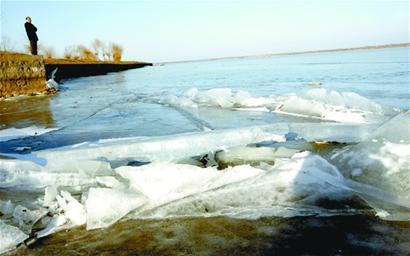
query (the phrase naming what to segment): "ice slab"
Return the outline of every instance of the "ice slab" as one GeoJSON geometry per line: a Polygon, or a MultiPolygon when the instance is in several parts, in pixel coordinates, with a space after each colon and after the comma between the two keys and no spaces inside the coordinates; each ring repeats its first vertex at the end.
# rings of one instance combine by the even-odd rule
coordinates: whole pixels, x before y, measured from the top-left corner
{"type": "Polygon", "coordinates": [[[201,168],[196,166],[181,164],[154,163],[138,167],[122,167],[115,169],[121,176],[129,180],[130,188],[134,191],[139,192],[146,196],[149,200],[149,205],[144,209],[156,207],[193,194],[196,194],[232,183],[238,182],[260,174],[265,171],[248,166],[239,166],[232,168],[228,168],[222,171],[218,171],[215,167],[201,168]]]}
{"type": "Polygon", "coordinates": [[[52,206],[52,203],[56,198],[58,194],[58,187],[54,185],[53,185],[45,188],[45,190],[43,202],[43,206],[47,207],[52,206]]]}
{"type": "Polygon", "coordinates": [[[91,188],[88,193],[87,199],[85,204],[87,215],[87,229],[93,229],[106,227],[114,223],[123,217],[131,211],[139,207],[145,203],[146,199],[143,195],[128,191],[124,191],[108,188],[91,188]]]}
{"type": "MultiPolygon", "coordinates": [[[[406,111],[396,116],[384,124],[379,128],[366,140],[345,150],[334,153],[331,160],[343,173],[347,177],[357,182],[375,187],[376,188],[396,197],[395,201],[388,197],[384,200],[379,200],[382,204],[393,203],[396,201],[408,201],[410,206],[410,116],[410,112],[406,111]]],[[[389,209],[392,214],[398,209],[389,209]]],[[[384,206],[374,202],[382,209],[384,206]]],[[[410,219],[410,212],[407,218],[410,219]]]]}
{"type": "Polygon", "coordinates": [[[4,223],[4,222],[0,220],[0,254],[4,253],[11,250],[15,249],[17,245],[21,243],[26,239],[28,238],[28,235],[27,235],[19,229],[13,226],[8,225],[4,223]]]}
{"type": "Polygon", "coordinates": [[[207,216],[224,215],[240,217],[242,213],[247,213],[242,217],[250,217],[252,211],[255,216],[260,216],[262,212],[268,212],[274,216],[279,216],[284,212],[289,212],[287,208],[292,208],[295,215],[304,215],[312,208],[311,214],[318,214],[319,208],[304,202],[311,202],[311,199],[326,196],[338,195],[341,190],[349,194],[349,188],[345,185],[343,177],[336,168],[319,156],[306,153],[299,153],[289,159],[278,159],[274,166],[264,165],[264,170],[246,165],[234,167],[228,171],[222,170],[219,175],[225,176],[216,186],[215,179],[204,179],[200,170],[192,170],[186,173],[180,171],[178,164],[172,169],[156,170],[160,173],[168,172],[167,177],[176,177],[177,181],[186,179],[190,182],[184,182],[175,187],[167,186],[167,182],[173,184],[169,179],[162,180],[164,175],[160,175],[158,186],[151,186],[136,177],[130,179],[130,184],[134,184],[134,189],[142,190],[153,198],[160,200],[168,197],[167,203],[158,207],[134,213],[136,217],[145,217],[162,218],[176,216],[207,216]],[[156,187],[165,187],[159,192],[155,191],[156,187]],[[276,212],[271,209],[282,209],[276,212]],[[241,173],[245,175],[238,179],[241,173]],[[265,211],[269,208],[273,211],[265,211]]]}
{"type": "Polygon", "coordinates": [[[287,129],[287,124],[279,124],[244,128],[181,134],[143,139],[139,138],[124,139],[93,144],[86,144],[76,147],[66,147],[58,149],[39,151],[34,154],[47,160],[47,165],[54,165],[58,166],[63,164],[86,159],[101,159],[111,161],[118,161],[122,159],[124,163],[134,160],[147,161],[149,162],[154,161],[171,162],[206,152],[219,150],[227,148],[265,140],[283,140],[283,136],[275,135],[278,133],[283,134],[287,129]]]}
{"type": "Polygon", "coordinates": [[[12,215],[12,214],[14,210],[14,205],[11,201],[11,200],[4,201],[0,200],[0,211],[1,215],[12,215]]]}
{"type": "Polygon", "coordinates": [[[48,212],[46,209],[42,208],[31,210],[23,206],[19,205],[17,205],[14,210],[13,213],[13,222],[19,226],[21,230],[27,233],[30,233],[35,223],[45,216],[48,212]]]}
{"type": "Polygon", "coordinates": [[[218,167],[221,169],[225,168],[229,166],[244,165],[242,164],[258,165],[262,162],[270,164],[274,164],[276,158],[286,157],[290,157],[297,153],[301,151],[297,149],[289,149],[285,147],[276,147],[278,148],[270,147],[256,147],[258,148],[250,147],[236,147],[215,153],[215,159],[218,164],[218,167]]]}
{"type": "Polygon", "coordinates": [[[61,162],[55,161],[51,161],[47,166],[42,166],[29,161],[25,161],[13,159],[0,160],[0,188],[14,188],[24,190],[32,190],[41,189],[50,186],[59,186],[80,187],[95,184],[95,177],[113,173],[109,163],[101,161],[87,160],[73,160],[66,163],[63,159],[61,162]]]}
{"type": "Polygon", "coordinates": [[[62,209],[63,209],[65,217],[69,220],[70,220],[72,224],[77,225],[81,225],[86,223],[86,214],[84,206],[78,202],[75,198],[73,198],[69,192],[65,191],[61,191],[61,196],[57,195],[56,197],[59,204],[62,209]]]}
{"type": "Polygon", "coordinates": [[[36,233],[37,238],[39,238],[47,236],[60,230],[67,221],[67,218],[64,216],[66,215],[57,215],[56,217],[55,215],[44,229],[36,233]]]}
{"type": "Polygon", "coordinates": [[[352,124],[330,123],[312,123],[308,124],[304,123],[289,123],[289,132],[295,132],[299,137],[309,141],[331,141],[343,143],[358,143],[368,138],[374,131],[379,125],[377,124],[352,124]]]}

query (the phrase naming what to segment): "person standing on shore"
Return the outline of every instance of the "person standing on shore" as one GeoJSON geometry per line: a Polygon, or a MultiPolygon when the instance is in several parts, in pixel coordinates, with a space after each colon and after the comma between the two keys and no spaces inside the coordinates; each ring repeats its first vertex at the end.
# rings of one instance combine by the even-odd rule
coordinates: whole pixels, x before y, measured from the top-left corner
{"type": "Polygon", "coordinates": [[[30,17],[26,17],[25,29],[29,40],[30,42],[30,47],[32,55],[37,55],[37,44],[38,38],[36,33],[37,29],[31,22],[32,22],[30,17]]]}

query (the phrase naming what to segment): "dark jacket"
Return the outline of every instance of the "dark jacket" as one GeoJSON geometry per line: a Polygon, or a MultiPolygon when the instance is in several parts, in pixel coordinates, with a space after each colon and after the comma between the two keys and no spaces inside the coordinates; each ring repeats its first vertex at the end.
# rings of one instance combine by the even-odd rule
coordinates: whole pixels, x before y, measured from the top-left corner
{"type": "Polygon", "coordinates": [[[33,24],[26,22],[25,25],[26,32],[28,37],[29,41],[38,41],[38,38],[36,33],[37,29],[33,24]]]}

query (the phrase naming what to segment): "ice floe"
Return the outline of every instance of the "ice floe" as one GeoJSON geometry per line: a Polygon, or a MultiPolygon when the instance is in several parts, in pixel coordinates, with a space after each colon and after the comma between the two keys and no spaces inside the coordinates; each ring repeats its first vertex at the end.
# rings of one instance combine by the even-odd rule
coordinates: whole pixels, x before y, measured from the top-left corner
{"type": "Polygon", "coordinates": [[[174,106],[185,107],[208,107],[227,108],[239,110],[268,111],[285,114],[312,118],[331,121],[354,123],[365,123],[378,121],[383,117],[385,110],[382,106],[364,97],[352,92],[340,92],[329,90],[323,88],[313,89],[296,94],[280,95],[273,95],[266,97],[252,97],[247,91],[234,91],[229,88],[220,88],[203,91],[193,88],[180,95],[169,95],[158,99],[159,102],[174,106]]]}

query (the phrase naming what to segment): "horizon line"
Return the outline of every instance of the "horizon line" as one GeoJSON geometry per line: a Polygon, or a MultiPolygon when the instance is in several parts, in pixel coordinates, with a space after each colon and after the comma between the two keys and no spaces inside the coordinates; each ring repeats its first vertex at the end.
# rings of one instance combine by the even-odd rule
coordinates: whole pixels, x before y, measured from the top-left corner
{"type": "Polygon", "coordinates": [[[229,59],[235,59],[258,58],[267,58],[275,56],[288,55],[311,54],[317,53],[336,52],[343,51],[366,50],[378,49],[389,48],[401,48],[410,47],[410,41],[405,43],[396,43],[377,45],[372,45],[344,48],[325,49],[319,50],[311,50],[291,52],[282,52],[276,53],[258,54],[238,56],[231,56],[211,58],[174,61],[170,61],[152,62],[154,64],[152,65],[159,64],[187,63],[192,62],[211,61],[229,59]]]}

